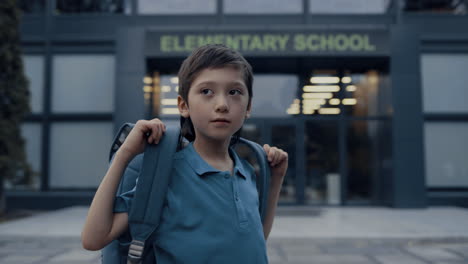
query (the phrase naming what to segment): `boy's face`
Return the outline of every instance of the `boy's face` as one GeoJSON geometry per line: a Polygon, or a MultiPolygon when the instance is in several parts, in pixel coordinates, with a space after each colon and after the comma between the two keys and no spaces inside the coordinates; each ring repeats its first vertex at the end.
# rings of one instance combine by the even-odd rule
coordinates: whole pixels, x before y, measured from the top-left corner
{"type": "Polygon", "coordinates": [[[194,126],[196,138],[201,138],[219,141],[224,141],[229,139],[235,132],[241,128],[245,119],[250,113],[249,96],[248,91],[243,79],[242,72],[234,67],[224,67],[215,69],[209,68],[201,71],[192,83],[188,95],[188,105],[179,95],[178,100],[179,109],[182,116],[186,118],[190,117],[194,126]]]}

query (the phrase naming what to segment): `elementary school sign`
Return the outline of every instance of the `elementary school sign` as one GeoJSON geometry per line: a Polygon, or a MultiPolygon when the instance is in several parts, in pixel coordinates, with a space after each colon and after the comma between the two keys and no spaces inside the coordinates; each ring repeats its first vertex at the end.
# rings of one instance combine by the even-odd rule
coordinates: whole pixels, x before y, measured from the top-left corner
{"type": "Polygon", "coordinates": [[[383,31],[344,31],[284,32],[187,32],[150,32],[147,33],[145,53],[149,56],[185,56],[191,52],[195,48],[208,43],[219,43],[235,49],[246,55],[274,56],[293,55],[320,56],[321,55],[363,55],[365,56],[388,55],[388,33],[383,31]]]}

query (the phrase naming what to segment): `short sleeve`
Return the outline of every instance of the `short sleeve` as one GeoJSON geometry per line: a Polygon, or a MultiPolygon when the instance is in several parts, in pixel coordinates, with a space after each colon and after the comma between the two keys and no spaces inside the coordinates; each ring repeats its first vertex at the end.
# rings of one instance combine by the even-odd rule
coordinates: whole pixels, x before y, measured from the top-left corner
{"type": "Polygon", "coordinates": [[[121,186],[119,186],[119,190],[129,190],[124,192],[120,191],[121,193],[115,197],[114,204],[113,213],[129,212],[130,210],[132,201],[134,197],[140,169],[143,155],[141,154],[135,157],[128,165],[126,169],[122,178],[127,180],[121,182],[121,186]],[[131,180],[135,178],[137,180],[131,180]]]}
{"type": "Polygon", "coordinates": [[[113,208],[114,213],[129,212],[131,207],[131,205],[134,195],[136,189],[136,185],[134,188],[129,191],[125,192],[120,195],[116,196],[115,200],[114,201],[114,210],[113,208]]]}

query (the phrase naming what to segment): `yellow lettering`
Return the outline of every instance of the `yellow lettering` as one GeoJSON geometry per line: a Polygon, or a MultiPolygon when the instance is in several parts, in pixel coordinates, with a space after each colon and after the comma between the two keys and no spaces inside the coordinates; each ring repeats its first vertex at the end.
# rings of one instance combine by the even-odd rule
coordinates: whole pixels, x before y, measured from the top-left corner
{"type": "Polygon", "coordinates": [[[344,51],[348,49],[349,45],[347,36],[343,34],[337,34],[334,39],[335,45],[336,50],[339,51],[344,51]]]}
{"type": "Polygon", "coordinates": [[[282,51],[286,50],[286,46],[289,39],[289,35],[279,35],[278,38],[279,46],[281,51],[282,51]]]}
{"type": "Polygon", "coordinates": [[[162,35],[160,39],[160,50],[163,52],[172,52],[171,45],[172,36],[168,35],[162,35]]]}
{"type": "Polygon", "coordinates": [[[226,35],[225,41],[226,45],[227,46],[233,49],[238,50],[239,50],[239,38],[236,36],[233,37],[232,35],[226,35]]]}
{"type": "Polygon", "coordinates": [[[277,51],[276,42],[276,36],[270,34],[266,34],[265,36],[264,34],[264,42],[265,50],[277,51]]]}
{"type": "Polygon", "coordinates": [[[179,36],[174,36],[173,49],[176,52],[184,52],[185,50],[183,45],[181,44],[181,40],[179,36]]]}
{"type": "Polygon", "coordinates": [[[249,51],[258,50],[263,50],[262,43],[259,36],[257,35],[253,35],[251,38],[250,44],[249,47],[249,51]]]}
{"type": "Polygon", "coordinates": [[[204,45],[213,43],[213,37],[210,35],[205,35],[207,36],[201,35],[199,35],[198,38],[198,46],[202,46],[204,45]]]}
{"type": "Polygon", "coordinates": [[[248,50],[249,45],[248,47],[249,41],[251,36],[246,34],[242,34],[244,35],[240,35],[241,40],[242,42],[241,49],[244,50],[248,50]]]}
{"type": "Polygon", "coordinates": [[[361,35],[355,34],[351,34],[351,35],[349,38],[350,49],[353,51],[362,51],[363,49],[363,40],[361,35]]]}
{"type": "Polygon", "coordinates": [[[375,51],[376,49],[376,47],[370,43],[369,38],[369,37],[370,36],[367,35],[363,36],[364,42],[364,46],[365,46],[364,50],[367,51],[375,51]]]}
{"type": "Polygon", "coordinates": [[[312,34],[308,36],[306,44],[309,51],[316,51],[320,50],[320,36],[315,34],[312,34]]]}
{"type": "Polygon", "coordinates": [[[219,44],[224,44],[224,35],[220,34],[216,35],[215,35],[213,39],[214,42],[212,43],[219,44]]]}
{"type": "Polygon", "coordinates": [[[299,51],[304,51],[306,49],[305,40],[305,35],[303,34],[296,34],[294,37],[294,50],[299,51]]]}
{"type": "Polygon", "coordinates": [[[196,36],[194,35],[188,35],[186,36],[185,37],[184,46],[186,51],[191,51],[197,47],[197,43],[196,36]]]}

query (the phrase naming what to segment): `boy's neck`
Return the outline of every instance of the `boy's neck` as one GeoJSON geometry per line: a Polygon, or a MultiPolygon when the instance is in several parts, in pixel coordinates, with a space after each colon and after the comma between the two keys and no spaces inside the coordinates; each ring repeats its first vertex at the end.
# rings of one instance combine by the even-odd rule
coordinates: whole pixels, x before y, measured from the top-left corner
{"type": "Polygon", "coordinates": [[[233,162],[228,152],[230,140],[227,140],[223,142],[219,142],[210,140],[204,140],[197,136],[193,143],[194,148],[201,157],[213,167],[222,171],[226,171],[227,170],[231,171],[233,166],[233,162]]]}

